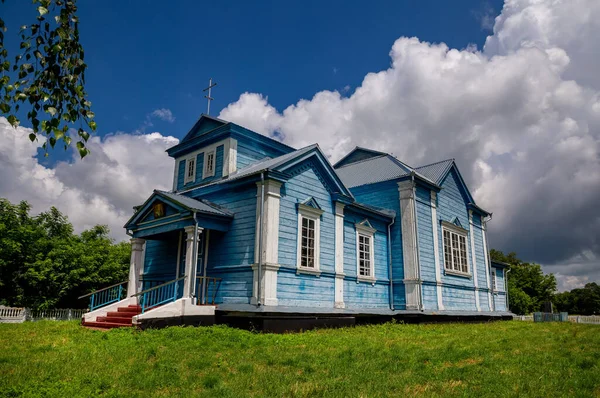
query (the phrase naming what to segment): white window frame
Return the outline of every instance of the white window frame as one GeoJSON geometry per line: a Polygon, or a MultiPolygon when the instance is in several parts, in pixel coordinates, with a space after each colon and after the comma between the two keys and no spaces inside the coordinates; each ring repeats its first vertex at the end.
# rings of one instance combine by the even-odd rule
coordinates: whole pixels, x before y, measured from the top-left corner
{"type": "Polygon", "coordinates": [[[203,179],[215,176],[216,164],[216,148],[214,148],[205,152],[204,153],[203,168],[203,172],[202,179],[203,179]],[[210,169],[208,168],[209,164],[208,161],[209,157],[212,157],[212,168],[210,169]]]}
{"type": "Polygon", "coordinates": [[[374,256],[375,240],[375,229],[367,225],[366,224],[366,220],[361,223],[355,224],[356,234],[356,262],[357,282],[362,281],[369,282],[373,283],[376,279],[375,272],[375,260],[374,256]],[[360,236],[364,237],[369,238],[369,251],[370,275],[366,276],[360,274],[360,236]]]}
{"type": "Polygon", "coordinates": [[[491,278],[491,282],[492,292],[496,293],[497,291],[498,293],[497,282],[497,276],[496,269],[493,267],[491,267],[491,271],[490,274],[491,278]]]}
{"type": "Polygon", "coordinates": [[[442,220],[442,242],[444,265],[444,270],[445,274],[457,275],[458,276],[472,277],[471,268],[469,257],[469,232],[464,229],[442,220]],[[465,248],[464,253],[467,268],[467,272],[462,271],[462,264],[459,264],[459,269],[455,269],[455,258],[453,254],[453,250],[458,250],[459,258],[463,258],[460,247],[460,242],[461,238],[464,239],[465,248]],[[450,254],[451,264],[448,264],[447,259],[446,246],[446,232],[450,233],[450,247],[452,252],[450,254]],[[457,235],[458,248],[454,248],[452,244],[452,234],[457,235]]]}
{"type": "Polygon", "coordinates": [[[309,274],[320,275],[320,221],[323,211],[300,203],[298,207],[297,244],[297,273],[305,273],[309,274]],[[303,219],[313,220],[314,222],[315,233],[314,238],[314,267],[310,267],[302,266],[302,227],[303,219]]]}
{"type": "Polygon", "coordinates": [[[190,183],[195,181],[196,177],[197,162],[197,158],[195,154],[192,156],[190,156],[185,159],[184,176],[184,184],[190,183]],[[189,172],[190,166],[190,162],[193,161],[193,168],[191,176],[189,172]]]}

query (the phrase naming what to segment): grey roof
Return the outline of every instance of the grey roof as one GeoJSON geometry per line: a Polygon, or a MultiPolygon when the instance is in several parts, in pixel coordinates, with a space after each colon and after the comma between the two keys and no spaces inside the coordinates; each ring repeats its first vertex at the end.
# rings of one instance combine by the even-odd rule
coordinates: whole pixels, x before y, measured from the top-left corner
{"type": "Polygon", "coordinates": [[[414,169],[434,182],[438,185],[442,182],[441,181],[445,176],[447,171],[449,170],[453,163],[455,159],[449,159],[419,167],[414,169]]]}
{"type": "Polygon", "coordinates": [[[308,146],[275,158],[269,158],[250,165],[230,174],[228,178],[220,181],[217,183],[223,183],[238,179],[274,168],[284,163],[317,147],[317,143],[312,145],[308,146]]]}
{"type": "Polygon", "coordinates": [[[184,195],[163,191],[155,190],[154,192],[169,199],[185,208],[189,210],[207,214],[211,214],[223,216],[232,217],[233,213],[222,207],[203,199],[195,199],[184,195]]]}
{"type": "Polygon", "coordinates": [[[412,169],[396,159],[389,155],[380,156],[349,164],[336,169],[336,172],[345,185],[349,188],[390,180],[404,176],[409,175],[412,169]]]}

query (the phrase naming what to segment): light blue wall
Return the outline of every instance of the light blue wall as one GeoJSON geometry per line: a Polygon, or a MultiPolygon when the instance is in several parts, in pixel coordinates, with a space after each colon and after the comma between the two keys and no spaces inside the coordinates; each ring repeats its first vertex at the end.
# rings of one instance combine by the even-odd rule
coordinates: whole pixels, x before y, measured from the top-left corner
{"type": "MultiPolygon", "coordinates": [[[[443,237],[440,225],[438,223],[438,243],[440,264],[442,271],[441,279],[444,286],[442,290],[443,303],[446,310],[469,310],[476,311],[474,284],[473,279],[465,277],[445,274],[444,258],[443,237]]],[[[457,216],[461,224],[464,229],[469,230],[469,220],[467,206],[468,200],[465,193],[460,186],[459,177],[453,168],[441,184],[442,189],[437,196],[437,211],[438,219],[444,221],[451,222],[457,216]]],[[[471,256],[471,246],[470,237],[467,237],[467,255],[472,268],[473,262],[471,256]]]]}
{"type": "Polygon", "coordinates": [[[477,264],[478,284],[480,289],[484,289],[486,290],[480,293],[480,306],[482,310],[489,310],[489,296],[487,293],[487,275],[488,271],[485,265],[485,258],[486,254],[484,250],[482,227],[481,216],[477,214],[473,214],[473,226],[475,245],[475,256],[477,264]]]}
{"type": "Polygon", "coordinates": [[[335,242],[335,228],[334,211],[331,196],[326,187],[319,177],[318,170],[311,160],[303,162],[287,172],[292,176],[281,188],[279,236],[279,244],[278,249],[280,269],[278,279],[278,299],[280,305],[293,306],[310,306],[333,307],[334,300],[335,242]],[[298,229],[297,224],[298,217],[297,204],[309,198],[313,197],[324,212],[321,217],[320,226],[320,269],[322,273],[320,277],[312,275],[296,275],[297,262],[296,258],[298,229]]]}
{"type": "Polygon", "coordinates": [[[212,230],[210,234],[209,243],[207,276],[223,278],[217,297],[217,303],[248,303],[252,294],[252,273],[251,266],[254,261],[254,253],[256,218],[256,184],[251,184],[240,188],[224,190],[211,194],[203,196],[203,198],[222,206],[235,213],[228,232],[224,233],[212,230]]]}
{"type": "Polygon", "coordinates": [[[344,301],[347,308],[389,308],[389,277],[388,260],[387,237],[387,226],[385,223],[355,212],[351,208],[346,207],[344,213],[344,272],[345,276],[344,287],[344,301]],[[357,283],[356,224],[361,222],[367,218],[372,227],[376,229],[374,236],[374,250],[375,272],[376,283],[361,282],[357,283]]]}
{"type": "Polygon", "coordinates": [[[434,252],[432,219],[431,198],[430,190],[420,186],[416,186],[416,213],[418,229],[418,237],[419,259],[421,270],[421,278],[423,281],[422,293],[424,309],[431,310],[438,309],[436,288],[433,284],[436,282],[435,257],[434,252]]]}
{"type": "Polygon", "coordinates": [[[210,182],[216,180],[221,179],[223,175],[224,145],[221,145],[216,148],[215,159],[215,175],[207,178],[203,178],[204,164],[204,151],[196,155],[196,171],[195,180],[184,184],[185,178],[186,161],[185,158],[179,160],[178,169],[177,189],[180,190],[188,188],[196,185],[210,182]]]}
{"type": "Polygon", "coordinates": [[[266,158],[274,158],[283,155],[285,152],[257,144],[256,142],[252,142],[241,139],[238,141],[237,154],[237,170],[241,169],[249,165],[257,162],[266,158]]]}
{"type": "Polygon", "coordinates": [[[177,260],[178,234],[175,233],[164,236],[164,240],[146,240],[144,262],[143,278],[147,279],[166,280],[171,280],[175,279],[177,260]]]}
{"type": "Polygon", "coordinates": [[[400,218],[399,195],[397,182],[393,181],[388,181],[379,183],[353,188],[351,190],[357,201],[363,203],[378,207],[392,210],[396,212],[396,219],[391,229],[392,262],[394,285],[394,305],[395,309],[405,309],[406,300],[404,284],[401,282],[404,277],[402,239],[400,218]]]}

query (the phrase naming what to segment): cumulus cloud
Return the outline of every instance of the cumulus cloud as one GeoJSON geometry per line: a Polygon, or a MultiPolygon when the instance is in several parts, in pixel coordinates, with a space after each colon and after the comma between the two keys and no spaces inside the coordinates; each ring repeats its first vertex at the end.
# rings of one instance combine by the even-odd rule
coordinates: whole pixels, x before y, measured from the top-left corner
{"type": "Polygon", "coordinates": [[[443,44],[431,44],[415,38],[399,38],[390,50],[391,66],[385,70],[367,74],[351,96],[345,97],[336,91],[320,91],[308,100],[303,99],[280,112],[269,104],[266,95],[247,93],[221,111],[219,118],[233,121],[297,147],[318,142],[333,162],[357,145],[392,152],[402,160],[415,166],[447,158],[455,158],[479,204],[495,213],[489,231],[492,247],[507,251],[516,251],[520,257],[542,263],[547,271],[558,273],[562,288],[584,281],[583,275],[592,280],[600,280],[600,213],[594,210],[600,197],[600,74],[600,55],[594,39],[600,35],[600,3],[595,0],[554,1],[532,0],[508,0],[495,22],[493,32],[481,51],[470,47],[464,50],[453,49],[443,44]]]}
{"type": "Polygon", "coordinates": [[[167,122],[172,123],[176,120],[175,119],[171,110],[164,108],[160,108],[162,109],[157,109],[152,112],[151,115],[160,119],[167,122]]]}
{"type": "Polygon", "coordinates": [[[112,236],[119,240],[126,238],[123,227],[124,222],[133,214],[132,206],[141,204],[154,189],[170,189],[173,173],[173,161],[164,153],[165,149],[178,143],[178,139],[157,133],[134,135],[123,133],[91,138],[87,145],[92,153],[83,159],[74,154],[72,160],[59,162],[53,167],[47,167],[39,163],[35,157],[42,142],[33,145],[27,137],[31,130],[23,127],[13,128],[4,117],[0,117],[0,168],[2,175],[0,182],[0,195],[14,202],[26,200],[31,204],[35,213],[47,210],[52,205],[68,215],[77,232],[98,224],[106,224],[110,227],[112,236]]]}

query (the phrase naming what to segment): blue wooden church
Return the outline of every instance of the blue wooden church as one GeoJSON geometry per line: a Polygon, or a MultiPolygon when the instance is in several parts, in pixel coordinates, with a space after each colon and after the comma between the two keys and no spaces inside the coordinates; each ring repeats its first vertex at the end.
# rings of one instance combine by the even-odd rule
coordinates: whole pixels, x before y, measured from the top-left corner
{"type": "Polygon", "coordinates": [[[332,166],[317,144],[299,150],[230,122],[203,115],[180,143],[166,151],[175,161],[171,191],[156,190],[136,210],[124,228],[133,239],[129,282],[91,293],[91,311],[84,316],[84,323],[92,326],[155,325],[178,323],[200,324],[221,321],[231,323],[248,319],[264,324],[276,321],[308,327],[320,324],[350,324],[365,319],[399,317],[405,319],[484,319],[508,317],[504,264],[490,262],[485,226],[492,214],[476,205],[453,159],[414,168],[386,153],[358,147],[332,166]]]}

